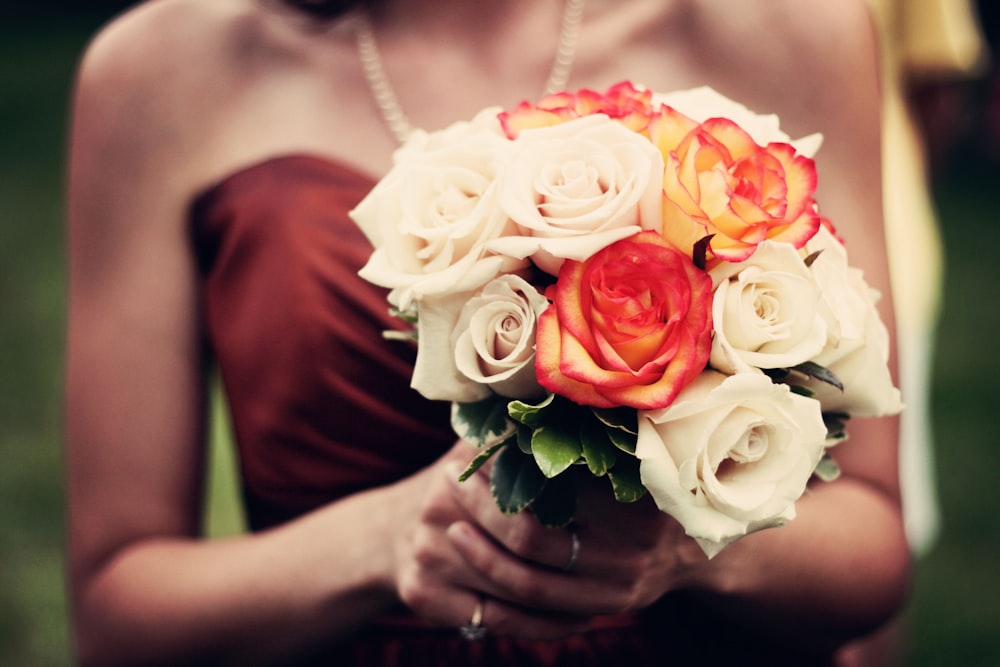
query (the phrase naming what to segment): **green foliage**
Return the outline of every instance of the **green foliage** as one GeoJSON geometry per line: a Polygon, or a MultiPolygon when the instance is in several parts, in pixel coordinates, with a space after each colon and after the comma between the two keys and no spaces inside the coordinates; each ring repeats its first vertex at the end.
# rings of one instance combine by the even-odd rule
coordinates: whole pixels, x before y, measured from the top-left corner
{"type": "Polygon", "coordinates": [[[563,527],[571,523],[576,513],[578,495],[576,477],[571,470],[569,474],[563,474],[547,480],[542,491],[530,506],[530,510],[543,525],[556,528],[563,527]]]}
{"type": "Polygon", "coordinates": [[[599,409],[578,405],[564,398],[551,394],[536,403],[493,396],[477,403],[456,405],[453,410],[453,422],[483,448],[459,478],[464,481],[489,460],[495,458],[490,484],[498,506],[506,513],[516,513],[528,508],[546,525],[563,526],[572,520],[577,501],[576,469],[583,468],[596,477],[608,476],[616,499],[632,503],[646,493],[639,478],[639,462],[634,456],[638,427],[636,410],[627,408],[599,409]],[[501,405],[506,409],[506,417],[500,420],[501,405]]]}
{"type": "Polygon", "coordinates": [[[641,482],[639,470],[639,459],[632,457],[622,457],[621,461],[608,473],[616,500],[625,503],[632,503],[643,497],[647,491],[641,482]]]}
{"type": "Polygon", "coordinates": [[[579,438],[582,449],[581,453],[591,473],[598,477],[604,476],[609,470],[615,466],[618,457],[616,447],[604,429],[596,430],[581,427],[579,431],[579,438]]]}
{"type": "Polygon", "coordinates": [[[544,419],[545,410],[554,404],[555,398],[555,394],[550,394],[538,404],[531,404],[518,400],[510,401],[508,405],[508,413],[511,418],[529,427],[536,427],[542,424],[544,419]]]}
{"type": "Polygon", "coordinates": [[[594,417],[605,427],[605,433],[612,444],[621,451],[631,455],[635,454],[638,431],[638,415],[634,409],[626,408],[613,408],[607,409],[596,408],[592,409],[594,417]]]}
{"type": "Polygon", "coordinates": [[[827,429],[827,435],[828,447],[847,439],[847,423],[850,418],[849,414],[828,412],[823,414],[823,419],[827,429]]]}
{"type": "Polygon", "coordinates": [[[539,468],[547,478],[552,478],[562,473],[579,460],[583,453],[578,431],[573,425],[562,422],[552,422],[536,428],[531,439],[532,453],[539,468]]]}
{"type": "Polygon", "coordinates": [[[837,376],[826,368],[818,364],[811,362],[805,362],[794,367],[793,370],[801,374],[828,384],[835,387],[841,391],[845,388],[837,376]]]}
{"type": "Polygon", "coordinates": [[[497,443],[505,440],[515,433],[516,425],[507,418],[507,399],[493,394],[481,401],[470,403],[452,403],[451,425],[458,436],[479,447],[491,447],[497,443]]]}
{"type": "Polygon", "coordinates": [[[546,479],[532,458],[523,454],[517,447],[506,446],[501,448],[495,459],[491,479],[491,487],[494,498],[498,506],[504,513],[515,514],[523,510],[540,495],[546,483],[546,479]]]}
{"type": "Polygon", "coordinates": [[[814,471],[816,477],[825,482],[830,482],[835,480],[840,477],[841,471],[839,466],[834,459],[828,452],[824,454],[814,471]]]}
{"type": "Polygon", "coordinates": [[[811,378],[830,385],[843,392],[844,386],[837,376],[828,369],[818,364],[811,362],[806,362],[789,368],[760,369],[776,383],[783,383],[788,385],[792,391],[807,397],[814,397],[813,392],[796,383],[806,379],[811,378]]]}
{"type": "Polygon", "coordinates": [[[491,458],[501,449],[512,442],[510,438],[492,446],[482,449],[461,474],[458,481],[463,482],[470,478],[476,472],[491,458]]]}
{"type": "Polygon", "coordinates": [[[793,385],[788,385],[789,391],[794,394],[807,398],[815,399],[817,396],[815,392],[808,388],[800,385],[791,384],[793,385]]]}

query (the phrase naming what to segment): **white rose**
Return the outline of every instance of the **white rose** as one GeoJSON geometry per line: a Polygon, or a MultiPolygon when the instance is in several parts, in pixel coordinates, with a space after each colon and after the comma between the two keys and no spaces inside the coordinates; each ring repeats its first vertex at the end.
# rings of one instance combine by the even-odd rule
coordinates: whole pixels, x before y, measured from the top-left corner
{"type": "Polygon", "coordinates": [[[666,104],[697,122],[702,122],[713,117],[722,117],[730,119],[742,128],[760,145],[765,146],[770,142],[791,143],[797,152],[808,157],[813,157],[821,146],[822,136],[817,133],[795,140],[790,139],[788,135],[780,129],[779,116],[772,114],[757,114],[741,104],[726,97],[709,87],[701,87],[665,93],[653,93],[653,104],[666,104]]]}
{"type": "Polygon", "coordinates": [[[483,132],[505,138],[504,132],[499,120],[499,115],[503,110],[502,106],[486,107],[478,113],[469,121],[458,121],[443,129],[432,132],[414,128],[404,144],[397,149],[393,156],[394,163],[400,163],[410,159],[420,159],[423,154],[452,146],[466,141],[467,137],[483,132]]]}
{"type": "Polygon", "coordinates": [[[421,302],[418,323],[418,353],[411,386],[429,399],[469,402],[485,399],[492,392],[512,398],[533,398],[545,393],[537,382],[534,366],[537,316],[548,307],[548,301],[531,285],[517,275],[503,275],[490,282],[477,294],[464,293],[421,302]]]}
{"type": "Polygon", "coordinates": [[[640,461],[640,478],[660,509],[674,517],[710,558],[737,539],[756,530],[781,525],[795,516],[794,503],[802,494],[824,451],[826,432],[818,402],[790,392],[787,386],[772,383],[763,373],[744,373],[728,376],[708,370],[685,388],[671,406],[660,410],[640,412],[636,454],[640,461]]]}
{"type": "Polygon", "coordinates": [[[822,293],[830,334],[824,348],[814,361],[834,373],[844,386],[844,391],[815,380],[810,380],[805,384],[817,394],[825,411],[846,413],[856,416],[875,416],[899,413],[903,408],[899,390],[895,387],[888,367],[889,349],[889,333],[875,307],[880,295],[865,283],[861,269],[849,266],[846,249],[826,228],[822,228],[804,247],[804,253],[821,252],[809,268],[822,293]]]}
{"type": "Polygon", "coordinates": [[[529,257],[543,270],[555,276],[564,259],[583,260],[609,244],[645,229],[660,231],[661,226],[663,158],[648,139],[601,114],[576,119],[554,126],[524,130],[513,143],[514,149],[499,178],[499,203],[509,217],[517,223],[518,233],[490,243],[490,250],[520,258],[529,257]]]}
{"type": "Polygon", "coordinates": [[[715,331],[710,359],[710,366],[725,373],[746,372],[752,369],[788,368],[812,360],[823,348],[827,340],[827,324],[820,311],[820,291],[798,251],[790,244],[764,240],[748,260],[738,263],[721,263],[711,270],[710,274],[716,287],[713,298],[713,319],[715,331]]]}
{"type": "Polygon", "coordinates": [[[460,123],[438,133],[419,133],[397,152],[395,164],[389,172],[350,214],[376,249],[359,274],[366,280],[390,289],[389,302],[405,310],[414,299],[476,289],[500,273],[516,270],[527,262],[486,252],[486,242],[515,229],[497,203],[496,180],[497,168],[511,145],[500,133],[497,121],[489,122],[488,115],[482,115],[473,122],[460,123]]]}

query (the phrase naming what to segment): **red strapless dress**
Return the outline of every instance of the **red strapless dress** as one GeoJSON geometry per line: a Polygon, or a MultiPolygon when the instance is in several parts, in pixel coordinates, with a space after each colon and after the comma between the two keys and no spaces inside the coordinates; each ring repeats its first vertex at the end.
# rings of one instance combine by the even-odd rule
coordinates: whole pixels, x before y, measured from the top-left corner
{"type": "MultiPolygon", "coordinates": [[[[272,158],[235,173],[205,192],[192,204],[191,239],[199,263],[206,344],[220,367],[238,446],[247,517],[252,530],[266,529],[357,491],[395,482],[433,462],[454,443],[446,403],[426,401],[409,387],[414,351],[408,343],[384,340],[382,333],[401,324],[387,312],[386,292],[356,276],[373,248],[346,214],[374,184],[370,177],[327,159],[300,154],[272,158]]],[[[754,644],[687,594],[671,594],[641,615],[600,619],[592,632],[556,642],[530,642],[493,638],[474,644],[461,639],[455,629],[428,628],[404,609],[376,621],[351,640],[331,650],[329,657],[308,664],[427,667],[443,665],[574,666],[702,664],[803,665],[802,659],[787,661],[762,654],[754,644]]]]}

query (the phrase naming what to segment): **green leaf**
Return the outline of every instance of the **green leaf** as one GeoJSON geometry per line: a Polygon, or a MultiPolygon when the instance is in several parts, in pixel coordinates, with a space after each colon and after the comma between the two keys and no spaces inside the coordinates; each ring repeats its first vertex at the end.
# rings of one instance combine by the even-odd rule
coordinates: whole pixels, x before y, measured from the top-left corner
{"type": "Polygon", "coordinates": [[[610,442],[616,446],[619,450],[631,455],[635,455],[637,440],[637,434],[631,433],[614,428],[607,427],[605,432],[610,442]]]}
{"type": "Polygon", "coordinates": [[[636,409],[625,407],[620,407],[616,408],[591,408],[593,413],[601,423],[611,428],[635,435],[638,433],[638,413],[636,409]]]}
{"type": "Polygon", "coordinates": [[[811,399],[816,399],[817,395],[816,392],[806,387],[792,384],[787,386],[792,393],[811,399]]]}
{"type": "Polygon", "coordinates": [[[844,413],[832,413],[824,412],[822,416],[827,429],[827,440],[832,445],[847,439],[846,427],[851,415],[844,413]]]}
{"type": "Polygon", "coordinates": [[[775,383],[784,383],[791,374],[790,370],[786,368],[764,368],[766,369],[759,369],[775,383]]]}
{"type": "Polygon", "coordinates": [[[542,525],[555,528],[567,526],[573,519],[576,512],[577,502],[577,487],[575,475],[565,474],[547,481],[540,495],[530,504],[530,509],[542,525]]]}
{"type": "Polygon", "coordinates": [[[617,450],[606,434],[605,430],[601,425],[591,422],[587,422],[580,425],[580,442],[582,446],[582,454],[592,474],[599,477],[607,474],[608,470],[614,466],[617,458],[617,450]]]}
{"type": "Polygon", "coordinates": [[[518,424],[516,439],[518,447],[524,454],[531,455],[532,453],[531,441],[535,430],[522,424],[518,424]]]}
{"type": "Polygon", "coordinates": [[[837,376],[826,368],[812,362],[805,362],[805,363],[794,366],[793,370],[820,381],[831,385],[837,388],[842,392],[844,388],[842,383],[837,376]]]}
{"type": "Polygon", "coordinates": [[[564,471],[579,460],[583,454],[576,423],[561,423],[559,424],[547,424],[536,429],[532,438],[532,453],[539,469],[548,478],[552,478],[564,471]]]}
{"type": "Polygon", "coordinates": [[[398,318],[414,326],[418,325],[418,315],[417,308],[415,305],[403,310],[393,307],[388,308],[391,316],[398,318]]]}
{"type": "Polygon", "coordinates": [[[553,405],[555,398],[555,394],[550,394],[539,403],[533,404],[518,400],[510,401],[507,407],[508,413],[511,418],[527,426],[534,427],[540,426],[545,419],[545,415],[546,409],[553,405]]]}
{"type": "Polygon", "coordinates": [[[459,482],[464,482],[470,477],[490,459],[498,451],[506,445],[512,442],[512,437],[504,441],[480,451],[461,474],[459,477],[459,482]]]}
{"type": "Polygon", "coordinates": [[[646,488],[642,485],[639,470],[639,459],[632,457],[620,457],[613,469],[609,470],[608,474],[616,500],[625,503],[632,503],[643,497],[646,493],[646,488]]]}
{"type": "Polygon", "coordinates": [[[453,429],[457,435],[478,447],[490,447],[504,440],[515,432],[515,424],[507,418],[507,398],[495,395],[491,396],[481,401],[469,403],[456,402],[452,404],[451,421],[453,429]]]}
{"type": "Polygon", "coordinates": [[[814,473],[820,480],[827,482],[836,480],[841,475],[841,469],[832,456],[828,453],[824,453],[822,458],[815,468],[814,473]]]}
{"type": "Polygon", "coordinates": [[[517,446],[503,447],[495,459],[491,480],[491,488],[493,496],[498,506],[505,514],[516,514],[537,499],[546,484],[546,480],[532,457],[524,455],[517,446]]]}

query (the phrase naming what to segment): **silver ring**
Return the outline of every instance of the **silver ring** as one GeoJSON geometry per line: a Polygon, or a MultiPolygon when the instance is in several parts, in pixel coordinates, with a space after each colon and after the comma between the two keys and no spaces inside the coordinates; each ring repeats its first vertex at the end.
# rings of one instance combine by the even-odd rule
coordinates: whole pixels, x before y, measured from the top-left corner
{"type": "Polygon", "coordinates": [[[484,605],[484,601],[481,597],[477,602],[470,620],[459,628],[460,633],[463,638],[468,641],[481,641],[487,636],[488,630],[483,623],[484,605]]]}
{"type": "Polygon", "coordinates": [[[571,572],[575,570],[580,555],[581,547],[581,541],[577,529],[575,525],[570,525],[569,529],[571,540],[571,548],[569,560],[562,568],[564,572],[571,572]]]}

